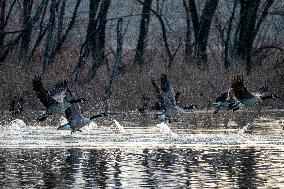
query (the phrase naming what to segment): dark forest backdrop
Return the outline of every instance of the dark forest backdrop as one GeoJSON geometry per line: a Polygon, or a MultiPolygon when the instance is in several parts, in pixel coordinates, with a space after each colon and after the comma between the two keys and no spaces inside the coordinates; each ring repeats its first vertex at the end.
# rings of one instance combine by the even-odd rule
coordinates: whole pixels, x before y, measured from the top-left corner
{"type": "MultiPolygon", "coordinates": [[[[150,81],[150,77],[158,79],[161,73],[167,73],[176,90],[182,93],[181,103],[185,105],[193,103],[204,109],[221,92],[229,86],[230,78],[237,73],[244,74],[248,85],[252,90],[256,90],[264,83],[269,84],[269,90],[277,94],[283,99],[284,95],[284,63],[283,59],[284,43],[284,2],[279,0],[146,0],[17,0],[0,0],[0,80],[1,90],[0,103],[1,111],[7,110],[11,100],[23,97],[26,109],[38,109],[42,106],[35,100],[35,96],[31,88],[31,79],[36,75],[42,75],[46,86],[51,88],[54,83],[62,79],[68,79],[79,96],[84,96],[90,100],[89,104],[83,105],[96,109],[97,107],[134,110],[143,95],[149,95],[154,102],[154,94],[150,81]]],[[[283,100],[278,100],[264,105],[268,107],[283,108],[283,100]]]]}

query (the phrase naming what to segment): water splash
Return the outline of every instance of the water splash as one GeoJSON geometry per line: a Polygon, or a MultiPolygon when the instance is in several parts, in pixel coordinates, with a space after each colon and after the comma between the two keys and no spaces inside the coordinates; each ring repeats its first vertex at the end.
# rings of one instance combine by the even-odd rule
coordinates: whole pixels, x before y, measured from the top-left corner
{"type": "Polygon", "coordinates": [[[116,126],[120,132],[120,133],[125,134],[126,133],[124,128],[118,121],[114,119],[113,122],[114,122],[114,126],[116,126]]]}
{"type": "Polygon", "coordinates": [[[24,127],[26,127],[26,123],[22,120],[20,119],[16,119],[12,121],[11,121],[9,125],[7,125],[11,128],[10,129],[16,130],[20,130],[24,127]]]}
{"type": "Polygon", "coordinates": [[[68,121],[65,117],[61,116],[59,120],[60,124],[60,125],[64,125],[68,123],[68,121]]]}
{"type": "Polygon", "coordinates": [[[85,132],[86,131],[88,133],[89,133],[93,130],[97,129],[98,127],[98,125],[93,121],[92,121],[83,128],[85,132]]]}
{"type": "Polygon", "coordinates": [[[163,122],[161,123],[156,125],[160,130],[160,134],[169,136],[174,137],[178,137],[178,134],[173,132],[167,124],[168,123],[163,122]]]}
{"type": "Polygon", "coordinates": [[[243,134],[249,132],[249,131],[252,127],[253,126],[249,123],[247,124],[241,129],[236,133],[239,134],[243,134]]]}

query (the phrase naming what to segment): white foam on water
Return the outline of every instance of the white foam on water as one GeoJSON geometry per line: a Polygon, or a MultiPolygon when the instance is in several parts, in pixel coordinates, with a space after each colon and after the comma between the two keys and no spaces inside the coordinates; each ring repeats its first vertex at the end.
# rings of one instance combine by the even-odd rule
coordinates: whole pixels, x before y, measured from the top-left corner
{"type": "Polygon", "coordinates": [[[26,123],[22,120],[20,119],[16,119],[12,121],[11,120],[10,124],[6,125],[9,127],[6,129],[19,130],[20,130],[24,127],[26,127],[26,123]]]}
{"type": "Polygon", "coordinates": [[[118,121],[114,119],[113,122],[114,122],[114,126],[115,126],[119,129],[120,133],[125,134],[126,133],[124,128],[118,121]]]}
{"type": "Polygon", "coordinates": [[[247,132],[248,131],[250,131],[248,130],[252,128],[252,125],[249,123],[247,124],[241,129],[236,133],[241,134],[243,134],[247,132]]]}
{"type": "Polygon", "coordinates": [[[178,137],[178,134],[173,132],[167,124],[168,123],[163,122],[161,123],[156,125],[160,130],[160,134],[173,137],[178,137]]]}
{"type": "Polygon", "coordinates": [[[83,126],[84,131],[89,132],[98,128],[98,125],[93,121],[91,121],[91,122],[84,127],[83,126]]]}
{"type": "Polygon", "coordinates": [[[68,123],[68,121],[65,117],[61,116],[59,120],[60,124],[60,125],[64,125],[68,123]]]}

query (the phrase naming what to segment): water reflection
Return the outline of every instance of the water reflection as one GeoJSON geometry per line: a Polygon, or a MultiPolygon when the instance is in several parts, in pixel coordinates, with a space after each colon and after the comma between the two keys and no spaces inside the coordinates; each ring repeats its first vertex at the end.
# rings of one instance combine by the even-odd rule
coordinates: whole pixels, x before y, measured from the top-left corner
{"type": "Polygon", "coordinates": [[[284,186],[281,180],[284,173],[284,162],[283,149],[271,148],[219,148],[185,149],[82,149],[77,148],[63,149],[1,149],[0,158],[0,183],[2,187],[17,188],[23,187],[56,188],[167,188],[210,188],[215,187],[230,188],[235,187],[239,188],[276,187],[282,188],[284,186]],[[271,163],[266,163],[268,162],[278,161],[278,167],[271,163]]]}

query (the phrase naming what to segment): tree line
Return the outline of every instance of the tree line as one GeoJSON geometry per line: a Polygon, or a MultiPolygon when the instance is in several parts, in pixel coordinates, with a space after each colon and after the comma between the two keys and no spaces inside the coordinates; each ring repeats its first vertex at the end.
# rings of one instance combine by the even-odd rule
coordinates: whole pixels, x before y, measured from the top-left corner
{"type": "MultiPolygon", "coordinates": [[[[130,4],[134,4],[141,10],[136,14],[126,14],[122,16],[111,18],[107,17],[111,10],[110,6],[115,0],[88,0],[88,7],[83,7],[83,11],[88,15],[85,29],[85,40],[81,42],[79,54],[73,69],[71,77],[75,82],[78,78],[87,60],[91,60],[91,78],[96,79],[97,71],[107,58],[106,51],[106,44],[107,36],[106,29],[110,21],[117,21],[117,42],[113,67],[112,80],[115,78],[116,72],[120,66],[124,35],[121,27],[127,25],[124,19],[138,16],[140,20],[138,31],[133,65],[137,65],[141,70],[145,64],[145,54],[147,43],[151,38],[149,31],[151,24],[151,19],[156,19],[160,26],[162,46],[166,54],[168,68],[171,69],[175,58],[180,52],[184,58],[186,63],[191,63],[206,69],[208,65],[208,47],[210,43],[221,47],[224,69],[228,69],[234,64],[241,62],[245,63],[246,71],[249,75],[257,58],[268,56],[270,51],[276,51],[283,52],[283,41],[265,38],[265,33],[273,32],[265,20],[273,21],[272,17],[277,17],[275,25],[283,19],[284,11],[282,2],[273,0],[230,0],[226,1],[216,0],[205,0],[201,1],[191,0],[182,0],[178,2],[182,5],[185,23],[185,30],[178,41],[173,45],[169,30],[171,30],[166,11],[165,4],[172,2],[165,0],[128,0],[130,4]],[[226,18],[219,13],[226,8],[226,18]],[[210,41],[213,35],[218,42],[210,41]]],[[[18,59],[23,65],[29,66],[37,53],[41,53],[42,59],[41,64],[42,72],[47,72],[49,66],[53,64],[56,57],[62,52],[62,48],[66,45],[66,41],[70,39],[70,33],[79,27],[76,23],[81,19],[79,9],[84,1],[80,0],[71,3],[66,0],[42,0],[38,1],[30,0],[1,0],[0,17],[0,64],[5,64],[7,57],[17,49],[18,59]]]]}

